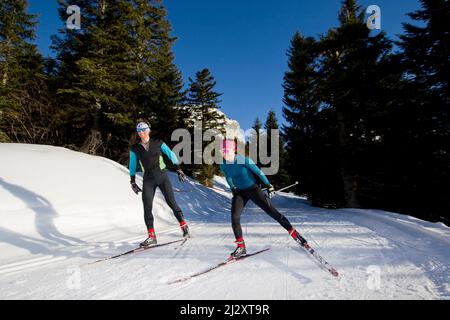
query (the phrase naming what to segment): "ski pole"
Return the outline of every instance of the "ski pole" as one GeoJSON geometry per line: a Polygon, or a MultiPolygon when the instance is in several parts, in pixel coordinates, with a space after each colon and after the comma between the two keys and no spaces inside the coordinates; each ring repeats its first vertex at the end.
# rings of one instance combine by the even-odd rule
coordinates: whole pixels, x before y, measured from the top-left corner
{"type": "Polygon", "coordinates": [[[299,182],[297,180],[295,183],[291,185],[275,191],[276,192],[280,192],[286,190],[295,186],[298,185],[299,182]]]}
{"type": "MultiPolygon", "coordinates": [[[[293,184],[288,186],[281,189],[275,191],[275,193],[276,193],[286,190],[295,186],[298,185],[299,182],[297,181],[293,184]]],[[[268,189],[266,188],[265,188],[261,190],[263,190],[264,191],[268,189]]]]}

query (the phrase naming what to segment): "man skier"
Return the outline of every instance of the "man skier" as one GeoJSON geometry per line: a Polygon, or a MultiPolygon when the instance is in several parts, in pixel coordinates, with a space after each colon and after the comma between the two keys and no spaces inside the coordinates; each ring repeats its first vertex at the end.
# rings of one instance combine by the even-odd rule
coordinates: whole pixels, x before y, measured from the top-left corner
{"type": "Polygon", "coordinates": [[[178,158],[165,143],[156,139],[150,139],[150,125],[144,122],[140,122],[136,128],[137,133],[142,141],[131,146],[129,166],[131,188],[137,194],[142,191],[142,198],[144,209],[144,217],[148,232],[148,238],[139,245],[142,247],[148,247],[157,243],[154,227],[154,219],[152,210],[153,200],[157,186],[162,193],[167,203],[172,210],[181,227],[183,237],[190,237],[189,229],[182,212],[175,199],[171,183],[169,179],[164,161],[161,154],[164,153],[176,167],[179,180],[183,182],[187,181],[186,176],[180,168],[178,158]],[[135,179],[137,163],[139,161],[144,172],[143,183],[143,190],[137,185],[135,179]]]}
{"type": "Polygon", "coordinates": [[[251,200],[289,232],[293,239],[302,245],[306,244],[306,240],[299,234],[286,218],[274,208],[257,183],[257,177],[266,186],[269,194],[269,198],[274,194],[274,188],[264,174],[250,158],[236,154],[236,144],[234,140],[224,140],[222,146],[222,153],[224,160],[220,167],[233,194],[231,213],[232,227],[236,240],[237,247],[234,252],[230,254],[230,259],[235,259],[246,254],[246,249],[241,227],[240,222],[241,214],[248,200],[251,200]]]}

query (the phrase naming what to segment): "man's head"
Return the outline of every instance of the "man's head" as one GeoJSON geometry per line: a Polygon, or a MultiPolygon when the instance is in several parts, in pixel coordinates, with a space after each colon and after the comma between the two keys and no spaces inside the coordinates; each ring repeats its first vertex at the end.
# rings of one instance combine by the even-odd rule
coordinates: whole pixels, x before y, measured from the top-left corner
{"type": "Polygon", "coordinates": [[[139,137],[144,140],[147,140],[150,134],[150,126],[148,123],[144,122],[140,122],[136,127],[136,130],[139,137]]]}

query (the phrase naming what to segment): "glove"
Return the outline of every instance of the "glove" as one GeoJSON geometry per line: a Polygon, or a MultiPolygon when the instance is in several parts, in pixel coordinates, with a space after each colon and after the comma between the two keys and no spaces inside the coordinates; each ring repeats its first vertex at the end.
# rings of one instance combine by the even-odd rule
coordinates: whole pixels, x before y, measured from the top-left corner
{"type": "Polygon", "coordinates": [[[267,186],[268,197],[269,199],[273,197],[275,194],[275,187],[274,189],[273,185],[269,184],[271,185],[267,186]]]}
{"type": "Polygon", "coordinates": [[[175,172],[177,172],[179,181],[182,182],[187,182],[188,180],[186,176],[182,170],[180,169],[179,169],[175,172]]]}
{"type": "Polygon", "coordinates": [[[131,182],[130,180],[131,187],[134,193],[135,192],[137,195],[140,192],[142,192],[141,188],[137,185],[135,181],[135,177],[131,177],[131,182]]]}
{"type": "Polygon", "coordinates": [[[236,197],[238,193],[238,191],[236,187],[233,187],[231,190],[234,198],[235,197],[236,197]]]}

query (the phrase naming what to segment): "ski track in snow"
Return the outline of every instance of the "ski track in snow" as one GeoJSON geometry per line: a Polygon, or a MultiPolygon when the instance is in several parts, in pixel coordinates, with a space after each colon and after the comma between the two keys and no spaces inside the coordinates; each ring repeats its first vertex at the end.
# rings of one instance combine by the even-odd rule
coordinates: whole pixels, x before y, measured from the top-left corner
{"type": "MultiPolygon", "coordinates": [[[[230,220],[231,197],[222,178],[217,178],[215,188],[209,189],[191,181],[186,184],[179,183],[175,174],[169,174],[176,190],[176,196],[191,226],[192,237],[181,247],[175,244],[89,265],[93,261],[134,249],[145,236],[141,200],[129,191],[128,171],[111,161],[54,147],[0,144],[0,273],[1,299],[253,299],[450,299],[450,229],[440,224],[434,224],[407,216],[378,210],[341,209],[331,210],[311,207],[306,200],[287,193],[273,197],[273,203],[305,237],[313,248],[341,273],[341,280],[334,278],[320,267],[280,226],[250,202],[242,215],[242,226],[248,250],[252,252],[270,247],[269,251],[210,272],[182,283],[172,284],[167,283],[203,270],[225,260],[235,246],[230,220]],[[19,165],[24,154],[33,159],[33,167],[20,166],[20,171],[9,170],[12,165],[19,165]],[[380,271],[379,287],[372,287],[370,270],[380,271]],[[66,172],[64,188],[53,190],[54,182],[59,181],[61,172],[66,172]],[[96,176],[100,177],[89,186],[79,183],[96,176]],[[46,179],[42,179],[42,172],[47,172],[46,179]]],[[[159,243],[181,239],[181,233],[175,219],[158,192],[155,201],[155,222],[159,243]]]]}

